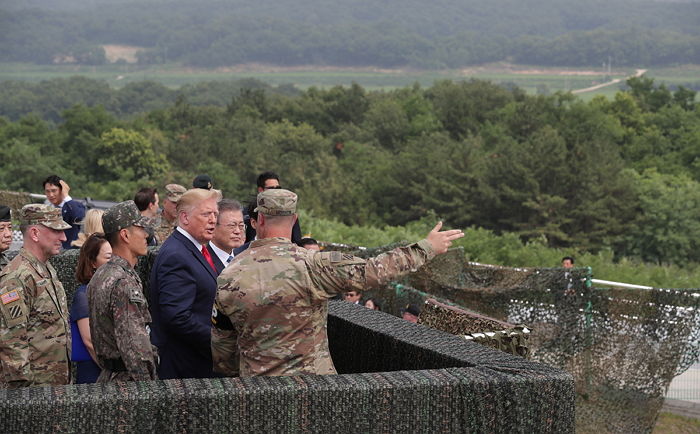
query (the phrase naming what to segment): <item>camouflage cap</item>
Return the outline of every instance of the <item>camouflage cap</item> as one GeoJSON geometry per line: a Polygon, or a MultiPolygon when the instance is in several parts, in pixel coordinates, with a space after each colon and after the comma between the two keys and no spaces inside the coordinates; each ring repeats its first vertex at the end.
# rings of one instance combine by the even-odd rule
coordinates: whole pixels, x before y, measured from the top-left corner
{"type": "Polygon", "coordinates": [[[258,194],[257,199],[257,206],[254,211],[260,213],[271,216],[289,216],[296,213],[297,195],[289,190],[281,189],[268,189],[258,194]]]}
{"type": "Polygon", "coordinates": [[[177,184],[169,184],[165,186],[166,194],[166,199],[172,202],[177,203],[181,196],[188,190],[184,186],[177,184]]]}
{"type": "Polygon", "coordinates": [[[11,221],[11,210],[8,206],[2,205],[0,205],[0,221],[4,222],[8,222],[11,221]]]}
{"type": "Polygon", "coordinates": [[[72,227],[62,219],[62,214],[61,209],[51,205],[39,204],[29,204],[22,207],[19,217],[20,225],[42,225],[55,230],[64,230],[69,229],[72,227]]]}
{"type": "Polygon", "coordinates": [[[138,226],[150,229],[153,225],[152,220],[141,215],[136,205],[133,200],[129,200],[117,204],[108,209],[102,216],[102,223],[105,234],[113,233],[131,226],[138,226]]]}

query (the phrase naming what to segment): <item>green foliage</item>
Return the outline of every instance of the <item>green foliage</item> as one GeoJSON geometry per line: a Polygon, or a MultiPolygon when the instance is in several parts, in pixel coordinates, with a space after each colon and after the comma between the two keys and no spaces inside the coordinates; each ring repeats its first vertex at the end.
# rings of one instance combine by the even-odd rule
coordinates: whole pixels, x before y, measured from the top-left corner
{"type": "MultiPolygon", "coordinates": [[[[605,249],[594,254],[574,249],[563,249],[547,247],[541,239],[525,243],[515,234],[498,235],[491,231],[482,228],[470,227],[465,229],[465,237],[455,242],[452,247],[462,247],[468,261],[511,267],[559,267],[563,256],[574,256],[578,267],[592,267],[594,278],[664,288],[694,288],[698,286],[697,273],[700,269],[700,264],[696,262],[687,264],[682,268],[675,265],[657,265],[646,263],[636,259],[620,258],[616,260],[613,251],[605,249]]],[[[300,218],[304,226],[304,234],[320,240],[347,244],[355,246],[374,247],[403,242],[407,243],[417,241],[425,237],[437,221],[436,216],[429,216],[404,226],[387,226],[380,228],[373,226],[346,225],[335,220],[319,218],[310,213],[302,211],[300,218]]]]}
{"type": "Polygon", "coordinates": [[[30,113],[35,113],[46,119],[56,122],[67,120],[61,114],[77,105],[88,107],[102,107],[110,114],[122,118],[161,109],[166,109],[179,101],[194,106],[224,106],[240,95],[249,92],[267,91],[272,94],[280,93],[290,95],[296,95],[296,89],[281,86],[273,87],[253,79],[246,79],[226,81],[215,81],[193,85],[184,85],[178,91],[152,81],[145,81],[129,83],[120,89],[113,89],[104,81],[75,76],[67,79],[44,80],[38,83],[19,81],[5,81],[0,84],[0,116],[4,116],[12,120],[17,120],[30,113]]]}
{"type": "Polygon", "coordinates": [[[389,1],[370,4],[361,0],[328,3],[324,0],[306,0],[284,3],[267,0],[252,2],[242,0],[158,1],[95,2],[66,10],[53,4],[39,8],[5,5],[0,10],[0,27],[3,31],[0,47],[0,59],[48,64],[58,61],[95,65],[106,61],[100,44],[124,44],[145,47],[138,55],[139,62],[154,64],[176,62],[202,67],[226,66],[251,62],[288,65],[367,65],[387,67],[408,66],[423,68],[457,68],[467,65],[512,59],[529,64],[568,65],[599,65],[609,57],[618,65],[697,63],[700,58],[696,2],[676,2],[669,8],[667,2],[631,0],[604,2],[597,0],[533,0],[526,2],[511,0],[496,0],[486,3],[475,0],[435,0],[429,4],[416,0],[389,1]]]}
{"type": "MultiPolygon", "coordinates": [[[[610,255],[615,261],[639,260],[683,266],[699,262],[696,186],[700,179],[700,111],[685,88],[674,92],[641,78],[610,101],[599,97],[587,103],[568,93],[530,96],[516,88],[508,89],[477,80],[463,82],[439,81],[426,90],[417,85],[388,92],[368,92],[358,86],[310,89],[297,96],[280,95],[251,83],[252,88],[234,91],[224,106],[199,106],[181,95],[165,107],[142,113],[147,97],[132,106],[120,101],[116,106],[133,112],[116,114],[104,106],[74,105],[58,114],[59,125],[31,115],[16,121],[0,121],[0,182],[7,188],[37,192],[44,176],[58,172],[70,182],[74,196],[121,200],[131,197],[140,186],[177,182],[188,185],[196,174],[208,173],[227,196],[247,202],[254,196],[256,175],[269,169],[280,174],[282,185],[299,193],[300,207],[316,218],[333,218],[345,226],[342,237],[369,232],[362,244],[382,239],[392,242],[408,233],[404,229],[391,231],[391,236],[367,229],[409,225],[426,229],[425,218],[441,219],[451,227],[474,228],[467,252],[476,260],[514,265],[555,264],[564,252],[610,255]]],[[[171,96],[162,86],[147,82],[127,87],[126,95],[148,94],[165,100],[171,96]]],[[[79,78],[52,83],[54,93],[73,87],[79,78]]],[[[112,99],[111,89],[103,95],[112,99]]]]}
{"type": "Polygon", "coordinates": [[[631,172],[626,173],[632,178],[639,198],[637,214],[633,224],[627,232],[627,254],[640,257],[647,261],[658,262],[683,263],[687,261],[700,262],[700,223],[697,217],[700,213],[700,184],[685,175],[676,176],[658,173],[652,170],[647,170],[641,175],[631,172]]]}

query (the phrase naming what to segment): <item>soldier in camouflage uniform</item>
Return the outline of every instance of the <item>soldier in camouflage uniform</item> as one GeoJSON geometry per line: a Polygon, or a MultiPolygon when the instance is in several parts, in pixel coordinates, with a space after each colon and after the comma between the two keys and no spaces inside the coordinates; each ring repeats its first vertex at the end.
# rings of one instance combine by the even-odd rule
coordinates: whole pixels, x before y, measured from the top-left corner
{"type": "Polygon", "coordinates": [[[134,269],[139,257],[147,254],[148,218],[141,216],[134,202],[130,200],[116,205],[106,211],[102,218],[103,227],[113,250],[111,259],[97,270],[88,285],[87,292],[90,311],[90,332],[98,364],[102,369],[97,383],[119,381],[143,381],[156,379],[157,349],[150,343],[150,328],[151,318],[140,278],[134,269]]]}
{"type": "Polygon", "coordinates": [[[173,232],[177,224],[177,216],[176,205],[180,198],[187,190],[185,187],[177,184],[169,184],[165,186],[166,196],[163,202],[163,210],[159,224],[154,231],[159,244],[162,244],[173,232]]]}
{"type": "Polygon", "coordinates": [[[252,242],[249,249],[237,256],[219,277],[213,317],[212,350],[215,371],[229,376],[238,374],[242,377],[260,375],[336,374],[329,352],[326,328],[327,300],[337,294],[352,290],[361,291],[382,286],[398,276],[414,270],[436,255],[445,252],[453,240],[464,236],[460,230],[440,232],[441,222],[432,230],[426,239],[367,260],[338,252],[319,252],[299,247],[290,241],[291,231],[296,218],[296,194],[283,189],[270,189],[259,194],[257,199],[258,225],[258,239],[252,242]]]}
{"type": "Polygon", "coordinates": [[[10,248],[12,241],[12,231],[11,212],[9,207],[0,204],[0,272],[9,262],[4,252],[10,248]]]}
{"type": "Polygon", "coordinates": [[[54,269],[48,262],[49,258],[59,253],[66,238],[64,230],[72,227],[61,218],[61,210],[50,205],[29,204],[21,209],[19,218],[24,244],[18,255],[4,268],[0,274],[0,387],[11,388],[45,385],[61,385],[70,383],[69,350],[71,346],[66,297],[63,287],[54,269]]]}

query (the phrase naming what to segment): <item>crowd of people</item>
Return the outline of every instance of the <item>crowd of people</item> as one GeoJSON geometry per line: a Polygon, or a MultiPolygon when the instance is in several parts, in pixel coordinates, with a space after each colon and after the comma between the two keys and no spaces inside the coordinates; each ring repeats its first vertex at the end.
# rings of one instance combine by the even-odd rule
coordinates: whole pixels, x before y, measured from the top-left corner
{"type": "MultiPolygon", "coordinates": [[[[444,253],[454,240],[465,235],[459,230],[442,230],[439,222],[425,239],[366,260],[336,251],[323,251],[315,239],[302,237],[297,214],[297,195],[281,187],[278,175],[267,171],[258,178],[256,199],[246,208],[237,200],[223,197],[206,174],[196,177],[190,190],[178,184],[165,185],[163,201],[154,187],[139,189],[134,199],[116,204],[105,211],[89,210],[69,196],[69,185],[54,174],[43,183],[48,203],[24,205],[17,217],[24,244],[12,261],[6,261],[3,253],[11,243],[12,217],[9,207],[0,206],[0,387],[9,388],[59,384],[228,376],[323,374],[336,373],[329,351],[326,332],[327,300],[340,296],[359,304],[363,290],[380,287],[398,276],[414,270],[438,254],[444,253]],[[68,248],[80,248],[75,275],[79,283],[69,311],[65,291],[49,259],[68,248]],[[139,257],[147,254],[149,245],[160,245],[149,279],[148,299],[135,267],[139,257]],[[71,379],[70,361],[77,365],[77,379],[71,379]]],[[[381,309],[376,298],[361,301],[366,308],[381,309]]],[[[417,307],[410,305],[404,315],[416,314],[417,307]]]]}

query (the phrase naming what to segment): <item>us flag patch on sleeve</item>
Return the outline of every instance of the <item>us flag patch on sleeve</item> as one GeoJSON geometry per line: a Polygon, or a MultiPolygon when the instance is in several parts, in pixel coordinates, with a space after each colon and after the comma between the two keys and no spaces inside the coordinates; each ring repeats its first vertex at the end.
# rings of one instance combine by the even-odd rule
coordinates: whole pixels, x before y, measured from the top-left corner
{"type": "Polygon", "coordinates": [[[1,295],[0,298],[3,304],[5,305],[11,303],[20,299],[19,293],[15,290],[14,290],[1,295]]]}

